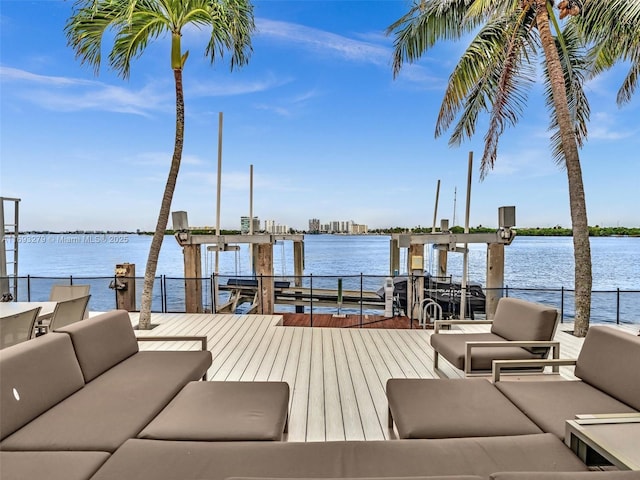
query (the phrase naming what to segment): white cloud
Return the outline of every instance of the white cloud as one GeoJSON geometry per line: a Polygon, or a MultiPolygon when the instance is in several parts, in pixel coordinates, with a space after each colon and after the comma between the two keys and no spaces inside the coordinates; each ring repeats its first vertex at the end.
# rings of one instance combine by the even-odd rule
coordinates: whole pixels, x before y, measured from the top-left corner
{"type": "Polygon", "coordinates": [[[600,112],[593,115],[588,127],[589,129],[588,138],[598,140],[619,140],[636,136],[637,134],[637,130],[633,130],[621,128],[616,125],[616,117],[608,113],[600,112]]]}
{"type": "Polygon", "coordinates": [[[376,45],[372,43],[352,39],[325,31],[293,23],[263,19],[256,19],[257,35],[283,40],[292,45],[301,46],[317,51],[322,51],[335,54],[345,59],[380,65],[388,66],[391,52],[388,48],[376,45]]]}
{"type": "Polygon", "coordinates": [[[186,94],[190,96],[204,97],[217,96],[231,96],[255,93],[273,89],[284,85],[290,82],[291,78],[276,78],[274,75],[270,74],[263,79],[242,82],[236,79],[223,81],[217,80],[209,82],[197,81],[189,81],[185,87],[186,94]]]}
{"type": "Polygon", "coordinates": [[[146,115],[154,111],[168,109],[171,105],[171,94],[167,93],[153,85],[148,85],[136,90],[110,85],[102,82],[78,78],[42,75],[36,74],[23,70],[7,67],[0,67],[0,80],[10,83],[15,96],[49,110],[68,112],[72,111],[95,110],[146,115]]]}

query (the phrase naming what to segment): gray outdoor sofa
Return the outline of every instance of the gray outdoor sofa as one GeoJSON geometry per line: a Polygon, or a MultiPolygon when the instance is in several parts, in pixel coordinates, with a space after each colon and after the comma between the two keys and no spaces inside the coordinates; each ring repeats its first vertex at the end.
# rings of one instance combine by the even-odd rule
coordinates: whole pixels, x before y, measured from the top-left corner
{"type": "Polygon", "coordinates": [[[605,326],[593,326],[589,330],[579,355],[575,360],[553,359],[494,361],[494,384],[485,379],[389,379],[387,383],[390,429],[395,423],[400,438],[441,438],[475,436],[525,435],[537,432],[551,433],[564,440],[566,421],[585,414],[624,414],[640,412],[640,337],[605,326]],[[574,375],[581,380],[500,381],[500,373],[503,368],[542,366],[576,365],[574,375]]]}
{"type": "MultiPolygon", "coordinates": [[[[556,479],[599,480],[587,473],[587,468],[556,435],[534,431],[528,434],[415,440],[326,442],[228,441],[237,437],[215,441],[207,440],[207,431],[196,421],[202,417],[202,411],[176,408],[176,404],[198,405],[203,391],[209,396],[212,391],[201,382],[194,388],[194,381],[204,376],[211,363],[211,354],[207,351],[173,352],[139,351],[126,312],[109,312],[13,347],[0,351],[0,480],[44,479],[49,480],[223,480],[233,477],[308,479],[385,478],[392,480],[410,477],[458,480],[487,479],[500,472],[529,472],[526,480],[535,479],[540,472],[565,473],[556,479]]],[[[610,480],[637,480],[637,476],[615,475],[610,480]]],[[[278,428],[286,424],[286,416],[278,415],[278,428]]],[[[216,427],[207,419],[203,419],[203,425],[216,427]]],[[[283,390],[275,388],[279,397],[282,401],[283,390]]],[[[233,410],[233,405],[225,404],[225,411],[233,410]]]]}

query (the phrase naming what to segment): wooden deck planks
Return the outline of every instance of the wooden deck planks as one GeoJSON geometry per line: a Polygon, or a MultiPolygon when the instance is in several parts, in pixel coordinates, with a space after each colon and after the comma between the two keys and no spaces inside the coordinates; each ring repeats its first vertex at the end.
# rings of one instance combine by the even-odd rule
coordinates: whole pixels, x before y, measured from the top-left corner
{"type": "MultiPolygon", "coordinates": [[[[433,351],[428,342],[433,330],[329,328],[280,326],[281,317],[264,315],[198,314],[152,314],[152,323],[159,325],[151,331],[137,331],[138,335],[152,336],[173,335],[206,335],[214,361],[209,371],[209,380],[285,381],[290,385],[289,426],[288,441],[381,440],[393,437],[387,426],[386,380],[392,377],[409,378],[437,378],[443,372],[450,377],[463,377],[462,373],[441,359],[440,372],[433,371],[433,351]]],[[[561,358],[576,358],[584,340],[567,333],[574,327],[569,322],[559,325],[555,338],[561,342],[561,358]]],[[[200,349],[197,342],[144,342],[140,349],[200,349]]],[[[468,332],[486,331],[489,327],[481,325],[459,327],[468,332]]],[[[561,373],[564,378],[573,378],[573,367],[562,367],[561,373]]],[[[627,331],[637,334],[637,326],[622,326],[627,331]]],[[[137,324],[137,313],[130,313],[132,324],[137,324]]]]}

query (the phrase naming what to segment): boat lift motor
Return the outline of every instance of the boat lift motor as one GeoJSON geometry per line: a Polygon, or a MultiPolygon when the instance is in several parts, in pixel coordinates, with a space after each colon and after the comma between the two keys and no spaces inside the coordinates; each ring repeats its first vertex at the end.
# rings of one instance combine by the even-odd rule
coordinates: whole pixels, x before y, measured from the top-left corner
{"type": "Polygon", "coordinates": [[[394,283],[392,277],[387,277],[385,280],[384,291],[385,303],[384,316],[387,318],[391,318],[395,315],[393,313],[394,291],[394,283]]]}

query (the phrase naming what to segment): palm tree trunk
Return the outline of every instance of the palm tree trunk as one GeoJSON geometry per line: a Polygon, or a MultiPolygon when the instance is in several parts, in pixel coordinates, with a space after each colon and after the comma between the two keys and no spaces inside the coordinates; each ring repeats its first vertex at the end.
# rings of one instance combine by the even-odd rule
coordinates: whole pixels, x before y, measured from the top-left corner
{"type": "Polygon", "coordinates": [[[575,314],[574,335],[579,336],[585,336],[589,326],[591,305],[592,271],[591,257],[586,205],[578,148],[567,100],[564,75],[556,45],[549,26],[549,17],[546,4],[548,0],[536,0],[536,21],[539,32],[549,74],[555,108],[557,115],[568,180],[574,250],[575,314]]]}
{"type": "Polygon", "coordinates": [[[181,161],[184,139],[184,102],[182,78],[182,69],[174,67],[174,74],[176,94],[176,122],[174,151],[168,178],[166,183],[156,227],[151,243],[145,273],[139,322],[139,329],[149,329],[151,324],[151,312],[152,296],[159,256],[167,225],[173,196],[176,184],[181,161]]]}

